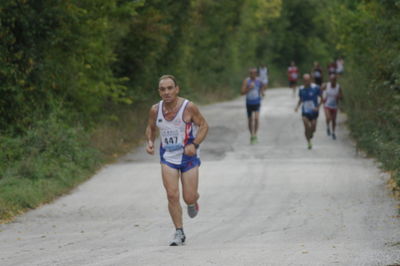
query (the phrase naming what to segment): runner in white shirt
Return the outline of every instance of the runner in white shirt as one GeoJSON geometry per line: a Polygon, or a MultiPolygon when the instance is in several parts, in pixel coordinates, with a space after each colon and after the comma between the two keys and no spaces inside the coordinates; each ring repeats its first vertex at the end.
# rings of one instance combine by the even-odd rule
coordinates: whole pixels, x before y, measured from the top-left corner
{"type": "Polygon", "coordinates": [[[182,212],[180,203],[179,180],[182,182],[182,193],[183,199],[187,205],[188,214],[192,219],[196,216],[199,210],[198,199],[199,199],[198,188],[198,169],[200,165],[199,150],[199,145],[206,137],[208,130],[208,125],[196,105],[191,102],[178,96],[179,90],[175,77],[168,75],[160,77],[159,84],[159,93],[162,99],[159,103],[152,106],[150,110],[146,132],[147,144],[146,149],[147,153],[154,155],[155,149],[154,144],[157,128],[159,129],[161,142],[160,151],[160,158],[163,183],[167,193],[169,212],[176,229],[174,237],[170,244],[172,246],[184,245],[185,239],[185,235],[183,231],[182,212]]]}
{"type": "Polygon", "coordinates": [[[336,67],[336,72],[339,76],[343,74],[344,72],[344,61],[343,57],[339,57],[336,61],[336,63],[337,69],[336,67]]]}
{"type": "Polygon", "coordinates": [[[336,121],[339,101],[343,98],[342,90],[339,84],[337,83],[335,74],[331,74],[329,77],[330,81],[322,85],[323,95],[324,107],[326,119],[327,131],[328,136],[332,135],[332,139],[336,139],[335,128],[336,130],[336,121]],[[332,125],[332,127],[329,126],[332,125]]]}
{"type": "Polygon", "coordinates": [[[268,76],[268,69],[266,65],[264,64],[262,64],[259,68],[258,73],[259,71],[259,79],[261,80],[265,87],[267,87],[269,81],[268,76]]]}

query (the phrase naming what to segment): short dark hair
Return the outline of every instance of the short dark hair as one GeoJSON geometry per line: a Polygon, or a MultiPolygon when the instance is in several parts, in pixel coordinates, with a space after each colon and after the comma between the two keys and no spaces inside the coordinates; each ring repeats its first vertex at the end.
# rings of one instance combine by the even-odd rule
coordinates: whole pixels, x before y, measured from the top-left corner
{"type": "Polygon", "coordinates": [[[178,85],[176,79],[173,75],[164,75],[159,78],[159,82],[165,79],[171,79],[174,83],[175,87],[176,86],[178,85]]]}
{"type": "Polygon", "coordinates": [[[255,67],[251,67],[251,69],[250,67],[248,71],[251,73],[252,72],[258,72],[257,68],[255,67]]]}

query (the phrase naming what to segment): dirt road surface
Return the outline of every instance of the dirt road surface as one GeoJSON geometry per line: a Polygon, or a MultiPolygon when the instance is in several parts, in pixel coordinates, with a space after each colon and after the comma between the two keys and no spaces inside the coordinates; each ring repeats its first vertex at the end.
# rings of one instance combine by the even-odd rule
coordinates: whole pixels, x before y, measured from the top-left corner
{"type": "Polygon", "coordinates": [[[211,127],[208,138],[202,147],[202,165],[200,171],[200,214],[194,219],[189,219],[185,213],[184,219],[187,242],[184,247],[169,247],[168,243],[174,231],[167,209],[165,193],[161,181],[158,158],[145,155],[143,146],[114,164],[105,167],[90,180],[59,200],[17,218],[13,223],[0,225],[0,265],[208,265],[388,265],[400,263],[400,221],[396,207],[397,203],[385,186],[388,177],[379,170],[377,164],[357,153],[354,145],[344,124],[344,114],[339,115],[338,139],[334,141],[326,135],[323,113],[320,117],[313,150],[307,150],[300,115],[293,112],[296,100],[288,89],[274,89],[267,92],[261,112],[261,125],[258,144],[250,146],[243,97],[232,101],[206,106],[201,108],[211,127]]]}

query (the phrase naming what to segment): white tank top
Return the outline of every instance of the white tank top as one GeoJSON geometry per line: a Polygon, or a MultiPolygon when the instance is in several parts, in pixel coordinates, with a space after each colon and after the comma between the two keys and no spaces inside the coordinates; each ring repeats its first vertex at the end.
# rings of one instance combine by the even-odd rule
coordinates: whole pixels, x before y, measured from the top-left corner
{"type": "MultiPolygon", "coordinates": [[[[163,112],[163,101],[159,102],[156,124],[160,131],[160,136],[161,142],[160,153],[161,159],[174,164],[178,165],[182,163],[183,154],[185,145],[192,143],[197,134],[197,126],[192,123],[186,123],[183,119],[183,115],[189,101],[185,99],[182,104],[179,110],[173,119],[169,120],[165,119],[163,112]]],[[[199,154],[199,150],[197,150],[197,157],[199,154]]]]}
{"type": "Polygon", "coordinates": [[[340,85],[337,82],[335,87],[332,87],[331,83],[329,82],[328,82],[326,87],[325,96],[325,107],[331,108],[333,109],[337,109],[337,106],[339,94],[340,85]]]}

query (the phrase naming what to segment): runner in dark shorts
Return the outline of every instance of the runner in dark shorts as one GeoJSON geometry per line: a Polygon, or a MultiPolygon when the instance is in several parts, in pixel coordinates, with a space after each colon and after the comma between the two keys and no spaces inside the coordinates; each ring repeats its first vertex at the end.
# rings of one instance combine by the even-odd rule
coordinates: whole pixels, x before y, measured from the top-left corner
{"type": "Polygon", "coordinates": [[[321,86],[323,82],[323,71],[319,63],[318,62],[314,62],[314,66],[311,73],[314,80],[314,83],[318,85],[319,86],[321,86]]]}
{"type": "Polygon", "coordinates": [[[248,118],[250,118],[253,112],[259,112],[260,110],[260,104],[246,104],[247,114],[248,118]]]}
{"type": "Polygon", "coordinates": [[[300,87],[299,94],[299,100],[295,109],[296,113],[301,104],[302,108],[302,119],[304,124],[305,132],[305,136],[308,143],[308,149],[312,149],[312,145],[311,140],[315,132],[318,118],[320,105],[322,104],[322,99],[320,87],[317,85],[312,83],[310,74],[303,74],[304,85],[300,87]],[[320,98],[320,100],[317,99],[320,98]]]}
{"type": "Polygon", "coordinates": [[[253,144],[257,143],[257,133],[259,125],[259,114],[262,97],[264,96],[264,91],[266,86],[257,76],[257,69],[252,67],[249,71],[249,77],[244,80],[243,81],[241,89],[241,94],[246,96],[246,105],[248,120],[248,125],[250,133],[250,143],[253,144]]]}
{"type": "Polygon", "coordinates": [[[288,68],[287,74],[288,76],[289,87],[293,90],[293,96],[295,96],[297,83],[299,72],[299,71],[294,61],[291,61],[291,63],[289,67],[288,68]]]}

